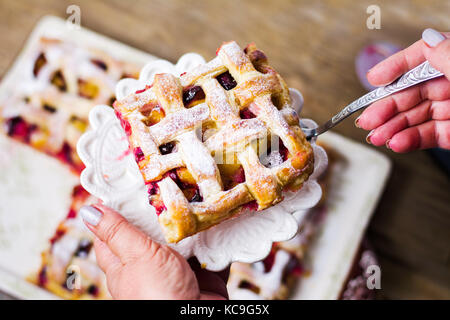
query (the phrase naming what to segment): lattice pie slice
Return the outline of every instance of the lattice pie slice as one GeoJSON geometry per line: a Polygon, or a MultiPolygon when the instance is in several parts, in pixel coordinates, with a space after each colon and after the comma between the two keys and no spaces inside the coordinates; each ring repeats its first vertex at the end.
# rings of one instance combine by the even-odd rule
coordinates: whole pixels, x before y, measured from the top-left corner
{"type": "Polygon", "coordinates": [[[281,201],[283,188],[298,189],[313,171],[313,152],[298,124],[298,116],[290,106],[290,98],[288,88],[280,76],[268,65],[266,55],[251,44],[244,51],[234,42],[222,44],[215,59],[177,77],[170,74],[159,74],[155,76],[154,83],[114,104],[114,108],[129,139],[130,145],[148,188],[150,203],[155,209],[168,242],[175,242],[208,228],[236,215],[244,208],[263,210],[281,201]]]}

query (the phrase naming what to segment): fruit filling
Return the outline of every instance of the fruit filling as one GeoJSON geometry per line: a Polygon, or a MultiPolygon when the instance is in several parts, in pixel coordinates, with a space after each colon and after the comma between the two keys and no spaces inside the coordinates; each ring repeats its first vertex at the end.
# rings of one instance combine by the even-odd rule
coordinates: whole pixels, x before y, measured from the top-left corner
{"type": "MultiPolygon", "coordinates": [[[[139,94],[144,92],[152,87],[152,85],[146,85],[145,88],[141,89],[136,91],[135,94],[139,94]]],[[[125,75],[124,74],[122,78],[127,78],[129,77],[125,75]]]]}
{"type": "Polygon", "coordinates": [[[159,216],[166,208],[161,198],[161,197],[158,185],[157,186],[157,181],[153,182],[150,182],[147,184],[148,188],[149,204],[154,207],[156,214],[159,216]]]}
{"type": "Polygon", "coordinates": [[[218,164],[218,166],[221,176],[222,184],[223,182],[224,191],[226,191],[231,189],[237,185],[243,182],[245,182],[245,173],[243,167],[239,164],[218,164]]]}
{"type": "Polygon", "coordinates": [[[289,151],[286,147],[281,139],[279,139],[279,153],[281,154],[283,161],[285,161],[287,160],[289,155],[289,151]]]}
{"type": "Polygon", "coordinates": [[[252,200],[254,201],[251,201],[243,205],[244,208],[250,211],[257,211],[258,209],[258,205],[256,200],[252,200]]]}
{"type": "Polygon", "coordinates": [[[251,119],[256,117],[256,115],[247,108],[245,108],[240,111],[240,115],[241,119],[251,119]]]}
{"type": "Polygon", "coordinates": [[[195,105],[195,102],[200,101],[205,99],[205,94],[203,90],[200,86],[194,86],[186,88],[185,88],[183,92],[183,102],[186,108],[187,108],[191,107],[195,105]]]}
{"type": "Polygon", "coordinates": [[[288,263],[284,271],[283,278],[284,282],[288,276],[293,275],[298,277],[302,275],[304,273],[304,269],[301,263],[295,255],[291,254],[290,253],[290,258],[288,263]]]}
{"type": "Polygon", "coordinates": [[[48,281],[47,272],[47,266],[44,266],[40,271],[38,275],[38,285],[41,286],[45,286],[48,281]]]}
{"type": "Polygon", "coordinates": [[[183,193],[186,198],[189,202],[199,202],[203,201],[203,199],[199,189],[196,181],[187,169],[183,167],[174,169],[165,174],[169,176],[177,185],[183,193]]]}
{"type": "Polygon", "coordinates": [[[159,149],[162,155],[165,155],[170,153],[174,150],[175,144],[174,142],[169,142],[167,143],[160,146],[159,145],[159,149]]]}
{"type": "Polygon", "coordinates": [[[57,158],[66,163],[71,165],[75,165],[75,164],[72,157],[73,150],[71,146],[66,142],[65,141],[61,149],[56,155],[57,158]]]}
{"type": "Polygon", "coordinates": [[[36,60],[33,69],[33,74],[36,78],[37,77],[39,72],[43,66],[47,63],[46,57],[45,57],[44,53],[40,53],[40,54],[36,60]]]}
{"type": "Polygon", "coordinates": [[[12,137],[17,138],[24,142],[30,142],[30,138],[32,133],[36,130],[37,130],[37,126],[34,124],[30,124],[25,121],[22,117],[19,116],[8,119],[6,122],[6,126],[7,134],[12,137]]]}
{"type": "Polygon", "coordinates": [[[93,244],[91,240],[87,239],[81,239],[79,243],[78,247],[75,253],[75,256],[78,257],[84,258],[87,257],[91,249],[93,244]]]}
{"type": "Polygon", "coordinates": [[[66,232],[66,230],[64,229],[59,228],[58,230],[57,228],[57,230],[53,236],[50,240],[50,244],[52,245],[62,237],[66,232]]]}
{"type": "Polygon", "coordinates": [[[53,106],[49,104],[45,103],[44,103],[42,107],[44,110],[50,113],[54,113],[58,110],[53,106]]]}
{"type": "Polygon", "coordinates": [[[124,119],[119,111],[115,110],[116,117],[119,119],[121,125],[125,132],[127,136],[130,136],[132,132],[131,130],[131,126],[128,121],[124,119]]]}
{"type": "Polygon", "coordinates": [[[82,79],[78,79],[78,92],[79,96],[89,99],[93,99],[98,95],[99,91],[99,87],[91,81],[87,81],[82,79]]]}
{"type": "Polygon", "coordinates": [[[289,158],[289,151],[285,146],[283,142],[279,137],[278,140],[278,148],[273,148],[270,145],[267,151],[267,154],[261,154],[260,159],[261,163],[266,167],[270,168],[281,165],[284,162],[289,158]]]}
{"type": "Polygon", "coordinates": [[[229,90],[233,89],[237,84],[235,80],[229,72],[228,70],[227,72],[223,73],[220,75],[216,77],[216,78],[223,88],[228,91],[229,90]]]}
{"type": "Polygon", "coordinates": [[[51,77],[51,83],[58,88],[61,92],[65,92],[67,89],[67,87],[65,79],[61,71],[62,70],[56,70],[51,77]]]}
{"type": "Polygon", "coordinates": [[[142,120],[146,126],[150,126],[154,125],[159,122],[165,117],[165,113],[163,108],[160,106],[156,104],[147,104],[142,107],[140,111],[146,118],[147,119],[142,120]]]}
{"type": "Polygon", "coordinates": [[[275,244],[274,244],[268,256],[262,261],[264,266],[264,270],[266,273],[271,271],[272,268],[275,262],[275,254],[276,256],[275,244]]]}
{"type": "Polygon", "coordinates": [[[134,154],[136,162],[138,163],[146,158],[145,157],[145,156],[141,148],[139,147],[138,147],[134,149],[134,154]]]}
{"type": "Polygon", "coordinates": [[[94,284],[90,285],[87,289],[87,292],[95,297],[98,296],[99,292],[99,288],[95,285],[94,284]]]}
{"type": "Polygon", "coordinates": [[[239,286],[238,287],[242,289],[246,289],[251,291],[257,294],[261,293],[260,292],[260,288],[246,280],[242,280],[239,284],[239,286]]]}
{"type": "Polygon", "coordinates": [[[91,62],[99,68],[105,71],[107,71],[108,68],[107,67],[106,63],[99,59],[91,59],[91,62]]]}

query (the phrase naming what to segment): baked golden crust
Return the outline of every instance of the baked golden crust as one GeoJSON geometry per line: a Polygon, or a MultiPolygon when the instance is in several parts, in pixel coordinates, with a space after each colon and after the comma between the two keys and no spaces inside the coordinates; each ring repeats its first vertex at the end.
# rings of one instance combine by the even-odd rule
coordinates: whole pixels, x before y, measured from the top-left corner
{"type": "Polygon", "coordinates": [[[114,107],[129,138],[130,143],[145,181],[149,186],[150,201],[160,214],[159,220],[168,242],[176,242],[238,214],[243,205],[254,202],[258,211],[267,208],[281,201],[283,187],[299,188],[313,171],[313,152],[298,124],[298,117],[291,107],[288,88],[283,80],[268,64],[264,54],[251,44],[244,52],[234,41],[223,44],[217,52],[217,57],[209,62],[183,74],[178,78],[170,74],[157,74],[152,85],[115,103],[114,107]],[[227,163],[229,157],[243,168],[244,177],[227,190],[222,180],[223,174],[217,165],[227,163]],[[269,166],[261,162],[262,153],[267,155],[269,149],[274,155],[273,140],[279,143],[278,162],[269,166]],[[185,167],[197,184],[187,186],[172,170],[185,167]],[[192,200],[186,197],[185,189],[196,189],[198,194],[192,200]]]}

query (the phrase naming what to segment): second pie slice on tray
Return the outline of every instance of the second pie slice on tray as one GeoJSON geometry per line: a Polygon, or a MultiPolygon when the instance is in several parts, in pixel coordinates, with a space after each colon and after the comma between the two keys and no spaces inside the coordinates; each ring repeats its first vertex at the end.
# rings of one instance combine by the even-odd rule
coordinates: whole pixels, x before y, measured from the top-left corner
{"type": "Polygon", "coordinates": [[[159,216],[159,221],[168,242],[176,242],[219,223],[240,213],[244,208],[263,210],[283,200],[282,189],[298,190],[313,171],[313,151],[300,128],[298,116],[291,106],[288,87],[278,73],[268,65],[266,56],[251,43],[244,51],[234,42],[227,42],[218,49],[216,58],[177,77],[170,74],[156,74],[152,84],[114,103],[114,108],[128,137],[130,145],[148,189],[149,201],[159,216]]]}

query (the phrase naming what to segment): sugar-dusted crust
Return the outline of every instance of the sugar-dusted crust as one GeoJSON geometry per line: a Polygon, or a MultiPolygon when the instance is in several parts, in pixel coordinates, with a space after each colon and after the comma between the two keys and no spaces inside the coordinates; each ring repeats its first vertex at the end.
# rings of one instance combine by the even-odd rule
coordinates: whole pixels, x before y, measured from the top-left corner
{"type": "Polygon", "coordinates": [[[76,144],[80,136],[87,129],[89,112],[95,105],[102,104],[112,105],[114,98],[115,83],[123,77],[137,77],[139,67],[116,60],[105,53],[95,49],[83,47],[71,42],[52,38],[41,37],[34,46],[30,47],[25,53],[24,62],[20,67],[15,75],[14,85],[6,89],[0,97],[0,130],[13,138],[58,158],[69,165],[73,169],[78,172],[82,171],[83,165],[76,152],[76,144]]]}
{"type": "MultiPolygon", "coordinates": [[[[209,62],[177,77],[170,74],[157,74],[153,84],[115,103],[114,108],[127,134],[145,181],[149,186],[150,201],[160,214],[159,220],[168,242],[176,242],[218,223],[235,215],[246,205],[262,210],[282,201],[282,188],[298,189],[313,171],[313,152],[298,124],[298,117],[291,107],[288,88],[279,75],[268,64],[265,55],[252,44],[243,50],[234,42],[227,42],[217,52],[217,57],[209,62]],[[267,142],[278,138],[280,145],[277,162],[272,159],[272,165],[263,165],[261,153],[268,151],[267,142]],[[236,165],[244,170],[242,179],[234,179],[238,182],[226,188],[224,181],[228,178],[223,169],[224,165],[236,165]],[[198,194],[189,200],[184,192],[186,188],[196,189],[198,194]],[[180,177],[179,168],[187,168],[189,185],[180,177]],[[280,154],[282,145],[285,157],[280,154]]],[[[272,150],[272,158],[276,153],[272,150]]]]}

